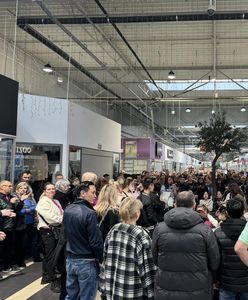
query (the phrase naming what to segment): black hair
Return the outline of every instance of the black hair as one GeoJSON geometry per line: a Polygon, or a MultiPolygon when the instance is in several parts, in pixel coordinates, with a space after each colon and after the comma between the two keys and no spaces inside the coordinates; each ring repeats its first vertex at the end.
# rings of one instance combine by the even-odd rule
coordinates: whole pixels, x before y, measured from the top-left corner
{"type": "Polygon", "coordinates": [[[106,174],[103,175],[103,177],[109,177],[110,175],[106,173],[106,174]]]}
{"type": "Polygon", "coordinates": [[[179,207],[183,207],[192,208],[194,206],[195,202],[195,195],[190,191],[185,191],[178,193],[178,194],[176,198],[176,206],[179,207]]]}
{"type": "Polygon", "coordinates": [[[29,170],[26,170],[22,171],[20,175],[21,177],[25,174],[31,175],[31,171],[29,170]]]}
{"type": "Polygon", "coordinates": [[[88,191],[90,186],[93,185],[94,187],[94,183],[91,181],[84,181],[76,187],[75,193],[77,197],[80,197],[81,191],[89,192],[88,191]]]}
{"type": "Polygon", "coordinates": [[[234,197],[227,201],[226,208],[228,215],[232,218],[239,218],[243,215],[245,207],[244,203],[243,199],[242,201],[239,197],[234,197]]]}
{"type": "Polygon", "coordinates": [[[145,178],[143,184],[144,189],[148,189],[149,187],[153,182],[154,181],[153,178],[145,178]]]}
{"type": "Polygon", "coordinates": [[[49,184],[50,185],[56,186],[54,184],[50,182],[46,182],[43,187],[44,192],[49,184]]]}

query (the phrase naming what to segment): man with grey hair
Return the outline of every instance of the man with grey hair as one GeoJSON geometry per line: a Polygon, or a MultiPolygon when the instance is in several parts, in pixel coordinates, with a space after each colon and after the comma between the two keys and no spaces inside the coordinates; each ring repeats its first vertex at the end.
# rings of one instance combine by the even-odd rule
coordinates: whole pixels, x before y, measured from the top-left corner
{"type": "Polygon", "coordinates": [[[176,199],[175,208],[166,213],[164,217],[164,221],[157,225],[153,234],[152,249],[155,264],[158,266],[155,283],[155,300],[207,300],[212,299],[212,277],[211,272],[218,268],[220,258],[219,251],[216,239],[212,231],[207,225],[203,224],[203,220],[198,213],[194,211],[195,203],[195,198],[193,193],[189,191],[185,191],[178,194],[176,199]]]}

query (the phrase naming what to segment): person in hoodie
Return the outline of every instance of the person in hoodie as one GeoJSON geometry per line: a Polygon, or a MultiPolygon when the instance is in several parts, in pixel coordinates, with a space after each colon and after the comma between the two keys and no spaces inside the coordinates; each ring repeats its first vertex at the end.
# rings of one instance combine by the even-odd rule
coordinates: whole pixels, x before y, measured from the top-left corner
{"type": "Polygon", "coordinates": [[[190,191],[183,191],[178,194],[175,203],[175,208],[166,213],[164,217],[164,221],[158,224],[154,231],[152,243],[152,250],[154,262],[158,267],[155,279],[155,300],[208,300],[212,299],[213,286],[212,273],[218,268],[220,257],[217,241],[212,231],[208,226],[204,224],[200,215],[194,211],[195,203],[195,195],[190,191]]]}
{"type": "Polygon", "coordinates": [[[244,201],[236,196],[228,201],[226,209],[227,213],[227,218],[220,226],[215,232],[222,256],[218,277],[220,283],[220,287],[219,300],[235,300],[238,295],[240,300],[248,300],[248,268],[240,259],[234,250],[234,246],[246,224],[246,220],[242,217],[244,212],[244,201]]]}

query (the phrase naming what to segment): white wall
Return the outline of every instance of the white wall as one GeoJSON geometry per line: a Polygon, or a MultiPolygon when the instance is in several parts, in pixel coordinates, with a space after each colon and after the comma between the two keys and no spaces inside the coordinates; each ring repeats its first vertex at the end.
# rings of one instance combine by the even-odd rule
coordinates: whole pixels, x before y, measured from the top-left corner
{"type": "Polygon", "coordinates": [[[62,99],[49,98],[45,97],[19,94],[18,104],[17,133],[17,142],[23,141],[27,142],[38,143],[45,143],[62,144],[66,142],[68,121],[67,122],[68,114],[68,105],[66,100],[62,99]]]}
{"type": "Polygon", "coordinates": [[[48,144],[59,144],[63,145],[62,158],[62,171],[65,176],[67,176],[68,154],[67,131],[68,133],[68,102],[63,99],[59,99],[23,94],[19,94],[18,103],[17,130],[17,136],[16,141],[19,142],[31,143],[48,144]]]}
{"type": "Polygon", "coordinates": [[[116,152],[120,153],[121,149],[121,124],[120,124],[87,109],[81,106],[74,103],[69,103],[69,117],[68,140],[69,145],[75,145],[94,149],[98,149],[98,145],[102,146],[101,150],[107,151],[116,152]]]}
{"type": "Polygon", "coordinates": [[[63,145],[62,160],[62,172],[67,178],[68,174],[68,161],[69,145],[74,145],[93,149],[97,149],[99,144],[102,146],[101,151],[107,151],[111,152],[111,169],[112,167],[112,152],[120,153],[121,145],[121,125],[74,103],[69,103],[67,100],[22,94],[19,94],[18,103],[17,136],[16,141],[24,143],[55,144],[59,144],[63,145]]]}

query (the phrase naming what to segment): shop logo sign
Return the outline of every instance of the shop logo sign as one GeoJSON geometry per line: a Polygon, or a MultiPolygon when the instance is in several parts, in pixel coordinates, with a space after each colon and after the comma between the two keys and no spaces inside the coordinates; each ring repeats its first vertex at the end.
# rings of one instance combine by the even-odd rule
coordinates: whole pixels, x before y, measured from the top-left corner
{"type": "Polygon", "coordinates": [[[32,148],[30,147],[16,147],[16,153],[21,154],[30,154],[32,152],[32,148]]]}

